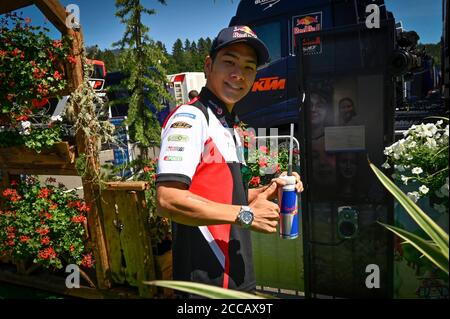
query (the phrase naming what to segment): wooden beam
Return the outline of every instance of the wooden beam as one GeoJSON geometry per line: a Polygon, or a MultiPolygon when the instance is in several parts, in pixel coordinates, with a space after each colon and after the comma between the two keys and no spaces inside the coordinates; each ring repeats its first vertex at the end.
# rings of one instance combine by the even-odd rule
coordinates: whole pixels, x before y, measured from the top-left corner
{"type": "Polygon", "coordinates": [[[13,0],[15,1],[7,0],[0,0],[0,14],[4,14],[13,11],[26,7],[35,3],[33,0],[13,0]]]}
{"type": "Polygon", "coordinates": [[[66,25],[66,17],[67,15],[65,7],[57,0],[35,0],[33,1],[40,10],[47,18],[63,35],[67,34],[69,29],[66,25]]]}
{"type": "Polygon", "coordinates": [[[141,181],[134,181],[136,182],[130,181],[126,181],[128,182],[107,182],[105,187],[109,190],[113,190],[134,191],[141,191],[145,190],[149,188],[149,184],[147,182],[141,181]]]}
{"type": "Polygon", "coordinates": [[[67,15],[65,7],[57,0],[0,0],[0,14],[4,14],[21,8],[35,4],[39,9],[52,24],[63,34],[67,34],[68,27],[66,25],[66,17],[67,15]]]}
{"type": "MultiPolygon", "coordinates": [[[[112,284],[110,267],[106,244],[106,240],[101,218],[101,193],[99,185],[93,182],[94,178],[93,174],[98,174],[100,170],[99,156],[88,157],[86,165],[91,169],[91,173],[87,173],[86,176],[82,176],[82,182],[85,202],[89,205],[90,209],[88,216],[88,227],[96,262],[96,270],[98,287],[102,289],[110,288],[112,284]]],[[[67,28],[68,34],[72,39],[72,53],[77,61],[69,73],[70,77],[69,81],[72,85],[76,91],[83,82],[83,74],[81,56],[81,52],[83,45],[83,35],[81,29],[76,31],[67,28]]],[[[98,154],[98,145],[96,137],[87,137],[83,130],[78,130],[76,134],[76,142],[78,154],[98,154]]],[[[76,105],[74,107],[75,114],[79,114],[80,110],[80,106],[76,105]]]]}
{"type": "Polygon", "coordinates": [[[14,273],[4,269],[0,269],[0,282],[5,282],[10,284],[28,287],[46,291],[52,293],[86,299],[134,299],[140,298],[139,297],[136,290],[134,289],[117,288],[108,290],[101,290],[80,285],[80,288],[72,289],[68,289],[65,284],[65,278],[49,274],[43,274],[29,275],[27,276],[14,273]]]}
{"type": "Polygon", "coordinates": [[[75,167],[68,168],[60,167],[54,167],[56,168],[48,167],[35,167],[31,168],[23,167],[7,167],[7,172],[12,175],[18,175],[22,174],[29,175],[39,175],[62,176],[79,176],[77,171],[75,167]]]}

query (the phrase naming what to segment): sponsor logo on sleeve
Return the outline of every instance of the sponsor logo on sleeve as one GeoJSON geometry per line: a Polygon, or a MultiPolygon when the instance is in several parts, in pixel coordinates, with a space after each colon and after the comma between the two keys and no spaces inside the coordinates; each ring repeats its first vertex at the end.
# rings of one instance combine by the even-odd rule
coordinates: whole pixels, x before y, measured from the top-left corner
{"type": "Polygon", "coordinates": [[[183,152],[185,148],[180,146],[168,146],[167,149],[167,151],[179,152],[183,152]]]}
{"type": "Polygon", "coordinates": [[[181,142],[185,142],[189,141],[189,137],[185,135],[176,134],[168,136],[168,141],[181,142]]]}
{"type": "Polygon", "coordinates": [[[179,156],[164,156],[163,160],[166,161],[182,161],[183,159],[183,157],[179,156]]]}
{"type": "Polygon", "coordinates": [[[187,123],[182,121],[179,121],[174,123],[169,127],[174,128],[183,128],[185,129],[190,128],[193,126],[187,123]]]}
{"type": "Polygon", "coordinates": [[[196,115],[189,113],[176,113],[174,116],[174,118],[181,117],[185,117],[193,119],[197,118],[196,117],[196,115]]]}

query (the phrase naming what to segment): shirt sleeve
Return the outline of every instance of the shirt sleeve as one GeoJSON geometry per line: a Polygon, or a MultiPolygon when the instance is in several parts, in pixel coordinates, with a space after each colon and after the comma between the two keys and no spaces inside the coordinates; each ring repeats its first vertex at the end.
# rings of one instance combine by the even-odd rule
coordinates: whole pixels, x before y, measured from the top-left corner
{"type": "Polygon", "coordinates": [[[207,135],[207,123],[206,118],[202,111],[191,105],[182,105],[172,114],[162,129],[161,138],[161,147],[158,162],[156,183],[172,181],[181,182],[185,184],[189,187],[193,176],[200,161],[207,135]]]}

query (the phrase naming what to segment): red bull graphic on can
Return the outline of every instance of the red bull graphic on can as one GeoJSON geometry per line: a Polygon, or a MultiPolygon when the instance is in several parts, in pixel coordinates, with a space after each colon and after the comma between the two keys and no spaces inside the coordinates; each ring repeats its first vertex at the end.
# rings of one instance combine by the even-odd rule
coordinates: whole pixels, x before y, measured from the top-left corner
{"type": "MultiPolygon", "coordinates": [[[[317,12],[304,15],[296,16],[292,17],[293,41],[293,47],[295,48],[296,45],[295,40],[295,35],[310,32],[320,31],[322,28],[322,12],[317,12]]],[[[306,38],[303,39],[303,51],[305,55],[316,54],[322,53],[321,39],[317,36],[318,37],[306,38]]]]}
{"type": "Polygon", "coordinates": [[[283,239],[293,239],[297,238],[299,233],[298,228],[298,210],[297,193],[295,187],[295,176],[292,183],[292,175],[284,177],[288,184],[283,187],[281,202],[280,213],[280,237],[283,239]]]}

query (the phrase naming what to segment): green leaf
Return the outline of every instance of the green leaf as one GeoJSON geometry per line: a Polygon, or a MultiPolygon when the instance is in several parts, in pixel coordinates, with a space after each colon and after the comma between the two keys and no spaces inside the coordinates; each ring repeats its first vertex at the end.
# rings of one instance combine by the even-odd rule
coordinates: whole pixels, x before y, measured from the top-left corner
{"type": "Polygon", "coordinates": [[[385,187],[397,200],[405,209],[407,212],[423,230],[438,246],[448,261],[449,255],[449,235],[440,227],[427,215],[408,197],[383,173],[373,164],[369,162],[371,168],[377,177],[385,187]]]}
{"type": "Polygon", "coordinates": [[[408,243],[409,243],[417,249],[426,257],[431,261],[438,267],[444,271],[448,275],[449,273],[449,260],[448,256],[445,256],[441,250],[432,242],[426,241],[420,237],[412,233],[396,227],[384,224],[380,222],[378,223],[393,232],[397,235],[402,238],[408,243]]]}
{"type": "Polygon", "coordinates": [[[144,284],[157,286],[174,289],[201,296],[213,299],[264,299],[263,297],[239,291],[227,289],[210,285],[198,283],[183,281],[176,281],[154,280],[156,281],[144,282],[144,284]]]}

